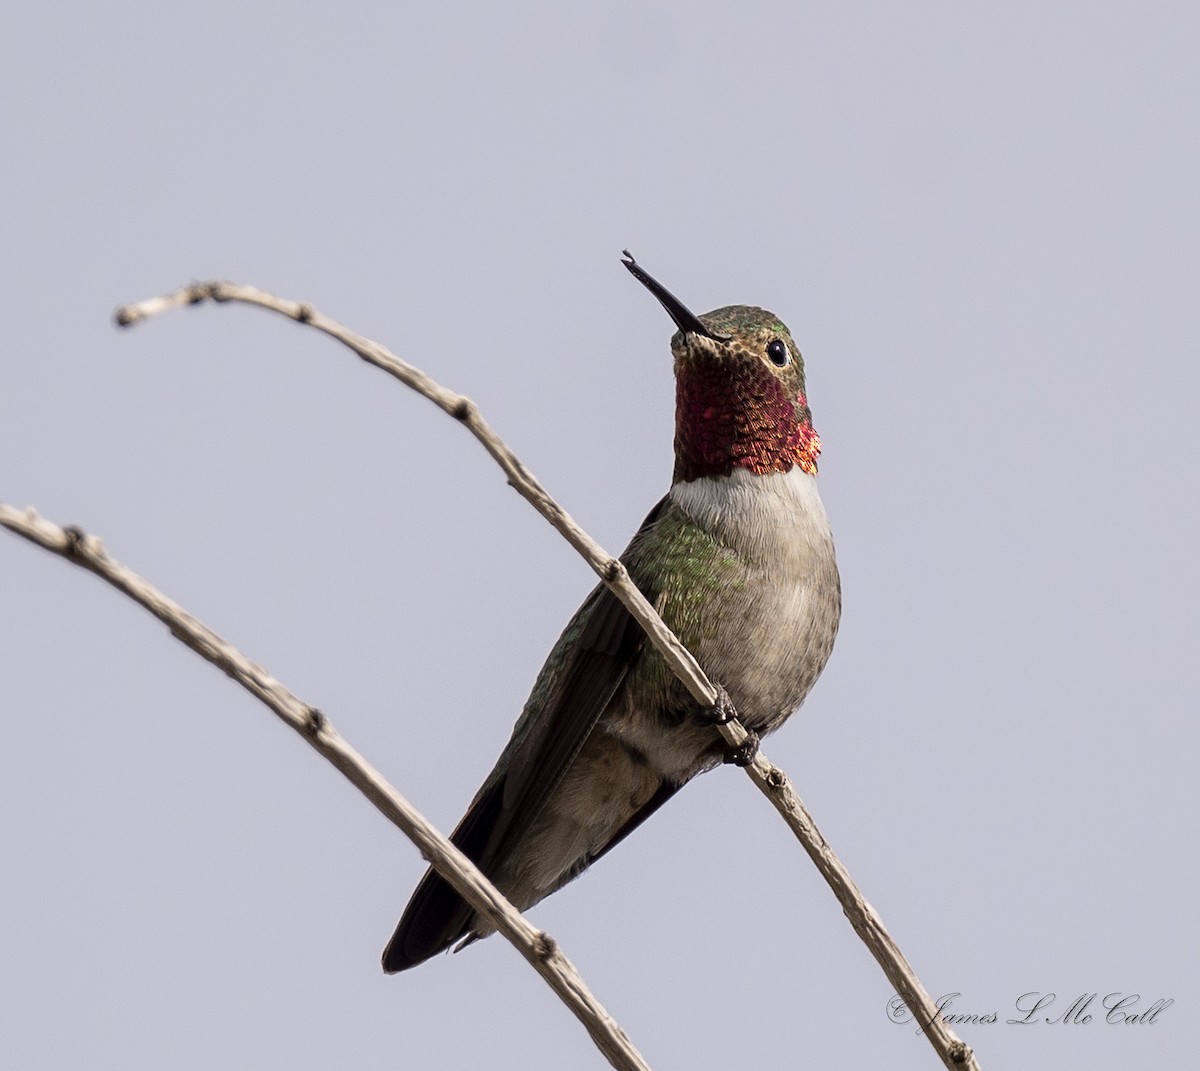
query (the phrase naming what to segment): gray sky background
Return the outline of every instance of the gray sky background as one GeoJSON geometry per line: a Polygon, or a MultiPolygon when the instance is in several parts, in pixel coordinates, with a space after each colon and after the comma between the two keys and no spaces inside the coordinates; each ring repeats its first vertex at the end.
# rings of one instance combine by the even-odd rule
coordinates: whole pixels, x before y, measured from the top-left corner
{"type": "MultiPolygon", "coordinates": [[[[314,332],[240,307],[186,309],[122,334],[109,321],[114,306],[217,275],[308,301],[470,395],[548,488],[602,544],[617,552],[671,478],[670,320],[618,264],[623,245],[694,309],[760,303],[786,320],[803,350],[845,593],[844,623],[831,664],[803,710],[768,745],[932,992],[1000,1023],[960,1029],[988,1069],[1183,1065],[1200,1041],[1196,838],[1200,213],[1200,11],[1194,3],[761,4],[734,6],[341,4],[7,5],[0,14],[0,498],[102,535],[109,549],[314,703],[432,819],[450,830],[499,751],[546,652],[594,578],[454,422],[314,332]],[[1055,992],[1054,1016],[1081,994],[1099,993],[1090,1024],[1006,1026],[1026,992],[1055,992]],[[1151,1025],[1106,1025],[1097,1001],[1111,991],[1176,1001],[1151,1025]]],[[[0,537],[0,1061],[7,1067],[603,1067],[582,1030],[514,951],[497,938],[389,979],[377,957],[424,865],[408,842],[271,715],[101,582],[7,535],[0,537]]],[[[742,774],[726,768],[701,779],[587,875],[534,910],[655,1068],[938,1067],[926,1042],[886,1018],[891,989],[790,834],[742,774]]]]}

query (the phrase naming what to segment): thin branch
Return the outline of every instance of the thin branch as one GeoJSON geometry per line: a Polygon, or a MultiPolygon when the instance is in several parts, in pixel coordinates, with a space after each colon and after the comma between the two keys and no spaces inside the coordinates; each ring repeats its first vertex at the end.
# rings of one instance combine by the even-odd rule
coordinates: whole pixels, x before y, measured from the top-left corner
{"type": "MultiPolygon", "coordinates": [[[[350,330],[306,304],[279,298],[257,288],[221,281],[193,285],[116,311],[116,323],[126,327],[172,308],[209,301],[253,304],[309,325],[340,341],[363,359],[409,386],[465,425],[503,469],[513,487],[567,539],[640,624],[669,666],[703,707],[714,708],[723,698],[691,655],[632,582],[623,564],[592,540],[555,501],[483,419],[469,397],[449,391],[381,345],[350,330]]],[[[880,965],[892,986],[920,1021],[928,1024],[925,1032],[946,1067],[954,1071],[979,1071],[973,1052],[943,1021],[935,1004],[885,928],[877,912],[868,903],[815,824],[786,775],[759,751],[746,773],[780,813],[828,883],[852,925],[880,965]]],[[[745,746],[750,736],[736,718],[715,726],[732,749],[745,746]]]]}
{"type": "MultiPolygon", "coordinates": [[[[281,299],[257,288],[219,281],[198,284],[130,306],[123,306],[114,313],[117,324],[127,327],[165,311],[207,300],[245,303],[268,309],[324,332],[353,350],[359,357],[409,386],[467,427],[502,468],[512,486],[563,535],[626,606],[698,702],[706,708],[714,707],[718,694],[697,663],[632,582],[621,560],[607,553],[565,512],[485,421],[470,398],[447,389],[376,342],[355,333],[304,303],[281,299]]],[[[731,725],[722,730],[726,740],[733,746],[742,746],[749,736],[740,725],[731,725]]]]}
{"type": "MultiPolygon", "coordinates": [[[[554,501],[480,416],[470,398],[450,392],[376,343],[349,330],[305,304],[280,299],[259,289],[223,282],[210,282],[191,286],[117,311],[116,322],[125,327],[172,308],[204,301],[237,301],[269,309],[329,334],[368,361],[419,392],[467,426],[508,475],[510,483],[573,545],[640,623],[660,653],[698,701],[709,708],[719,701],[718,693],[691,656],[631,582],[623,565],[592,541],[554,501]]],[[[979,1071],[973,1053],[942,1021],[935,1005],[873,910],[864,898],[819,831],[785,774],[759,753],[746,772],[785,819],[834,892],[855,929],[863,939],[906,1004],[926,1026],[926,1033],[947,1068],[979,1071]]],[[[750,737],[734,719],[717,727],[730,747],[742,747],[750,737]]]]}
{"type": "Polygon", "coordinates": [[[98,576],[141,605],[168,627],[174,636],[224,672],[272,710],[359,789],[383,815],[400,828],[466,901],[506,936],[580,1020],[611,1065],[621,1071],[650,1071],[646,1063],[623,1031],[590,992],[579,974],[551,936],[531,925],[491,883],[488,879],[333,728],[327,717],[305,703],[229,643],[135,573],[109,557],[100,539],[74,528],[64,529],[38,516],[32,509],[21,511],[0,502],[0,525],[98,576]]]}

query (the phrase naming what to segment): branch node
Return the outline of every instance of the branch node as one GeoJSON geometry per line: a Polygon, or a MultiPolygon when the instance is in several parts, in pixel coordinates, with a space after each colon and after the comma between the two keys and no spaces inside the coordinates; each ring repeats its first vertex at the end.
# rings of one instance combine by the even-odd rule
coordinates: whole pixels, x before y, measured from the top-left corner
{"type": "Polygon", "coordinates": [[[472,418],[474,414],[474,406],[470,398],[462,397],[454,406],[452,410],[452,416],[457,420],[461,422],[465,422],[472,418]]]}
{"type": "Polygon", "coordinates": [[[604,580],[608,583],[618,583],[625,568],[618,558],[611,558],[604,568],[603,575],[604,580]]]}
{"type": "Polygon", "coordinates": [[[311,322],[315,314],[315,310],[312,305],[305,303],[298,303],[294,318],[301,323],[307,323],[311,322]]]}
{"type": "Polygon", "coordinates": [[[786,778],[782,771],[777,767],[772,765],[766,775],[766,781],[768,785],[774,789],[782,789],[786,783],[786,778]]]}
{"type": "Polygon", "coordinates": [[[66,538],[65,552],[68,557],[75,560],[82,560],[85,556],[84,552],[88,535],[80,526],[71,525],[62,529],[66,538]]]}
{"type": "Polygon", "coordinates": [[[305,711],[304,731],[310,738],[316,739],[324,732],[328,724],[325,715],[318,708],[310,707],[305,711]]]}
{"type": "Polygon", "coordinates": [[[542,961],[549,960],[557,951],[557,944],[554,938],[549,934],[544,931],[539,931],[535,939],[535,953],[542,961]]]}

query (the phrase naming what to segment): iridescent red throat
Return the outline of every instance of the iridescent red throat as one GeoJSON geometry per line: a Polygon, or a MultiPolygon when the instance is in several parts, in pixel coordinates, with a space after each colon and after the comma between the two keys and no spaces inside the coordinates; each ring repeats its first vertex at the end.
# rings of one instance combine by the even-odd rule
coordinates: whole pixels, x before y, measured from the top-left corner
{"type": "Polygon", "coordinates": [[[700,363],[679,371],[677,382],[675,482],[689,481],[706,476],[729,476],[735,468],[745,468],[759,475],[789,471],[795,466],[815,476],[821,443],[811,424],[811,415],[803,388],[792,398],[782,382],[766,369],[745,360],[700,363]]]}

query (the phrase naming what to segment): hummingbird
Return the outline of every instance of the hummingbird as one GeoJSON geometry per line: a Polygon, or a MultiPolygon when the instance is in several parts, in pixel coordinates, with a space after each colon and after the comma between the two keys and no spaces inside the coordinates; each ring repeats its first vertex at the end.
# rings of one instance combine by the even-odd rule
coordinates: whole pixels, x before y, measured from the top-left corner
{"type": "MultiPolygon", "coordinates": [[[[840,619],[841,591],[829,523],[817,489],[818,436],[812,426],[801,353],[784,323],[762,308],[734,304],[697,317],[625,252],[622,263],[657,298],[679,329],[670,340],[676,384],[674,471],[669,492],[650,512],[621,557],[632,580],[729,699],[753,740],[779,727],[801,705],[830,657],[840,619]]],[[[731,756],[713,725],[721,711],[705,710],[679,682],[616,596],[601,583],[572,617],[541,670],[507,745],[450,838],[520,911],[526,910],[571,880],[631,833],[693,777],[726,761],[746,762],[754,756],[731,756]]],[[[381,960],[386,973],[404,971],[457,944],[459,949],[493,931],[432,867],[417,887],[381,960]]]]}

